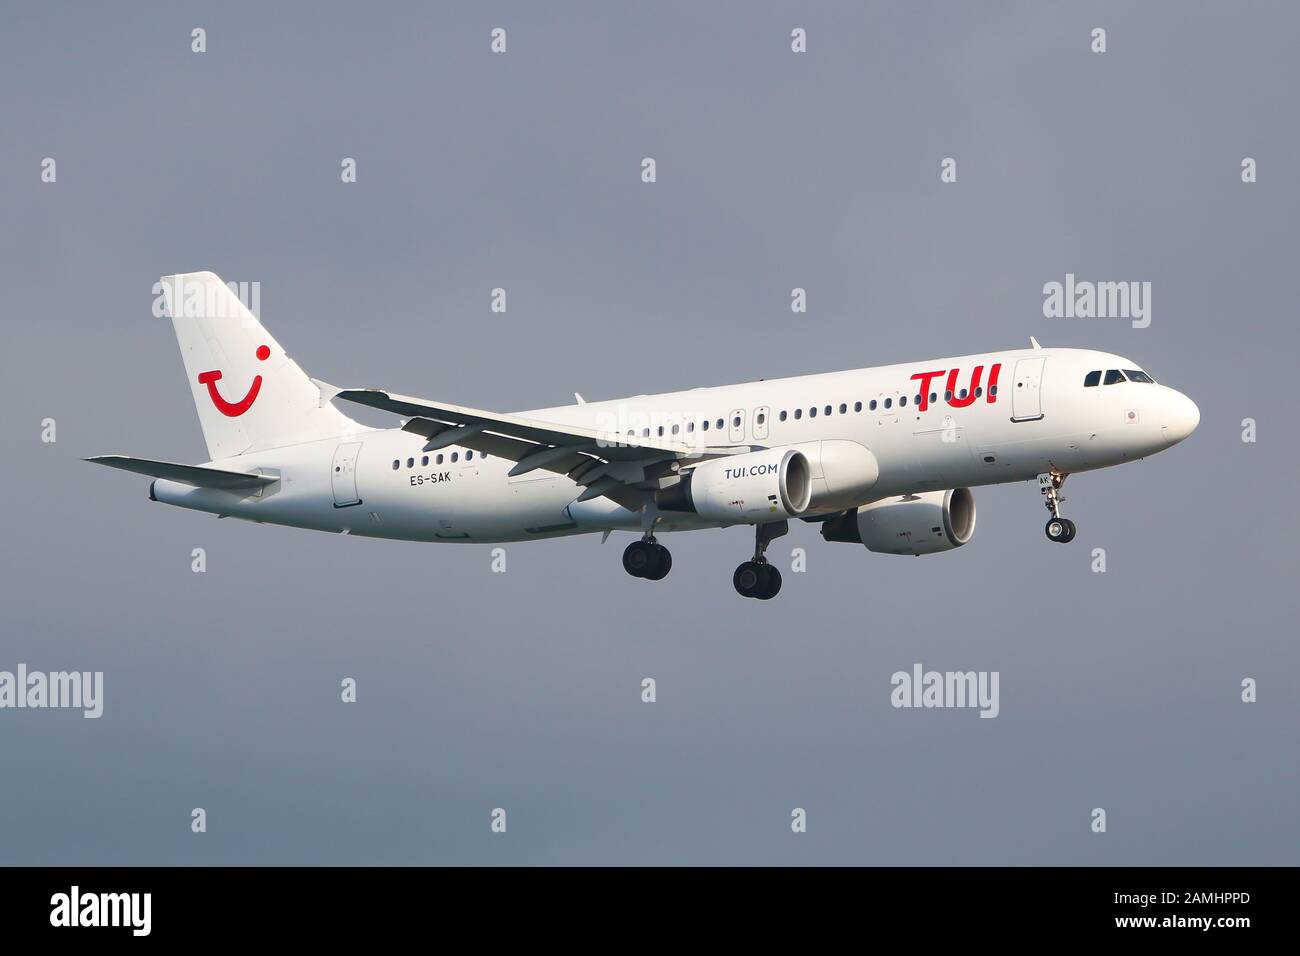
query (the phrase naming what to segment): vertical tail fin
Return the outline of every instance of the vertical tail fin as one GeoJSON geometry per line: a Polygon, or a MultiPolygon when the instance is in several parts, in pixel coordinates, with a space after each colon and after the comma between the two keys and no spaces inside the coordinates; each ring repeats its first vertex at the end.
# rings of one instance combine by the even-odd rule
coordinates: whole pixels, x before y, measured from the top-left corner
{"type": "Polygon", "coordinates": [[[172,320],[210,458],[215,460],[258,450],[342,435],[360,426],[322,399],[320,391],[224,282],[210,271],[166,276],[161,281],[167,313],[172,320]]]}

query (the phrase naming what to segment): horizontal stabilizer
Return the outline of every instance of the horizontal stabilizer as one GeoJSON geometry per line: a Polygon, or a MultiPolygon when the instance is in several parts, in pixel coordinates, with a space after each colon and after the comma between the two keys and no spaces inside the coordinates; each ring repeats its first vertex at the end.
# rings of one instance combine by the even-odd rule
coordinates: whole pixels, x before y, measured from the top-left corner
{"type": "Polygon", "coordinates": [[[213,468],[121,456],[112,455],[91,457],[84,460],[151,477],[179,482],[199,487],[230,491],[253,490],[278,481],[278,477],[222,470],[213,468]]]}

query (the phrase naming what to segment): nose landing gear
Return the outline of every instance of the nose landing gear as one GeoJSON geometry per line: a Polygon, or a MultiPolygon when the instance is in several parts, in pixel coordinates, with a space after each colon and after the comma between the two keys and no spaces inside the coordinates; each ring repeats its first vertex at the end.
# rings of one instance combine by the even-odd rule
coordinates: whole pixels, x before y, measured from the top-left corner
{"type": "Polygon", "coordinates": [[[733,584],[737,592],[743,597],[768,600],[776,596],[783,584],[779,570],[768,562],[764,555],[767,546],[773,539],[788,533],[788,521],[780,521],[757,525],[755,531],[755,553],[752,559],[741,564],[733,574],[733,584]]]}
{"type": "Polygon", "coordinates": [[[1048,539],[1058,543],[1067,543],[1073,540],[1076,534],[1076,527],[1073,521],[1062,517],[1060,513],[1060,505],[1065,499],[1059,494],[1067,475],[1054,470],[1038,476],[1040,491],[1045,497],[1045,504],[1051,516],[1045,526],[1045,532],[1048,539]]]}

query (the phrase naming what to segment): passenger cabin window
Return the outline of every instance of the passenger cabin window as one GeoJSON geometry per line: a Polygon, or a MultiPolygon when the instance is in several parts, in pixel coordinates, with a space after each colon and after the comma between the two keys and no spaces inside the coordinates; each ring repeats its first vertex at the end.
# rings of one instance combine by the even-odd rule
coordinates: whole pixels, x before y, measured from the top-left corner
{"type": "Polygon", "coordinates": [[[716,420],[716,428],[720,430],[724,427],[724,419],[720,418],[716,420]]]}
{"type": "Polygon", "coordinates": [[[906,407],[908,400],[907,396],[903,395],[905,396],[901,396],[899,401],[900,407],[906,407]]]}
{"type": "Polygon", "coordinates": [[[708,420],[702,421],[702,431],[709,431],[710,424],[708,420]]]}
{"type": "Polygon", "coordinates": [[[796,420],[800,420],[802,417],[802,409],[795,409],[794,416],[796,420]]]}
{"type": "Polygon", "coordinates": [[[1124,373],[1130,381],[1140,383],[1154,384],[1153,379],[1146,373],[1140,370],[1130,369],[1124,369],[1124,373]]]}
{"type": "MultiPolygon", "coordinates": [[[[929,395],[929,403],[933,404],[936,403],[937,397],[936,393],[932,392],[929,395]]],[[[993,390],[995,391],[996,386],[993,390]]]]}
{"type": "Polygon", "coordinates": [[[467,451],[465,458],[467,462],[468,461],[473,459],[473,450],[467,451]]]}
{"type": "Polygon", "coordinates": [[[818,413],[818,409],[816,407],[812,407],[809,411],[809,417],[816,417],[818,413]]]}
{"type": "Polygon", "coordinates": [[[392,466],[393,470],[398,470],[400,466],[400,460],[394,460],[392,466]]]}
{"type": "Polygon", "coordinates": [[[779,415],[779,420],[783,422],[787,420],[787,410],[782,410],[779,415]]]}
{"type": "Polygon", "coordinates": [[[885,398],[884,405],[885,409],[888,409],[892,407],[892,398],[885,398]]]}
{"type": "Polygon", "coordinates": [[[444,461],[444,455],[440,452],[436,457],[435,464],[441,465],[444,461]]]}
{"type": "Polygon", "coordinates": [[[833,409],[831,405],[827,405],[824,409],[824,414],[828,416],[832,414],[833,409]]]}
{"type": "Polygon", "coordinates": [[[861,401],[857,401],[854,405],[854,412],[861,412],[863,406],[861,401]]]}
{"type": "Polygon", "coordinates": [[[765,414],[760,412],[756,417],[756,423],[760,425],[764,424],[766,422],[766,418],[765,414]]]}
{"type": "Polygon", "coordinates": [[[1084,387],[1095,387],[1100,384],[1101,374],[1102,374],[1100,370],[1095,370],[1090,372],[1085,376],[1084,383],[1084,387]]]}
{"type": "Polygon", "coordinates": [[[839,407],[839,413],[844,415],[847,411],[847,404],[841,403],[839,407]]]}
{"type": "Polygon", "coordinates": [[[733,417],[732,423],[733,427],[740,428],[742,420],[739,416],[733,417]]]}
{"type": "Polygon", "coordinates": [[[1125,381],[1123,374],[1118,370],[1106,370],[1104,381],[1104,385],[1109,385],[1121,383],[1125,381]]]}
{"type": "Polygon", "coordinates": [[[878,405],[877,400],[870,400],[869,405],[869,410],[874,411],[876,410],[878,405]]]}
{"type": "Polygon", "coordinates": [[[421,462],[422,467],[429,465],[429,458],[427,455],[422,457],[421,462]]]}
{"type": "Polygon", "coordinates": [[[414,465],[414,458],[407,458],[407,468],[412,468],[414,465]]]}

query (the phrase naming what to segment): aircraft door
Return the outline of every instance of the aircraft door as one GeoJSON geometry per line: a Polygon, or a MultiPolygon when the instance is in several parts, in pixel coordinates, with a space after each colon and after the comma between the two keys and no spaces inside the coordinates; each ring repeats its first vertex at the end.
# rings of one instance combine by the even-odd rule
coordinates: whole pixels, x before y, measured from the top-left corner
{"type": "Polygon", "coordinates": [[[362,504],[357,492],[356,466],[362,442],[339,444],[334,455],[331,479],[334,498],[334,507],[341,508],[362,504]]]}
{"type": "Polygon", "coordinates": [[[1041,404],[1041,382],[1045,358],[1025,358],[1017,361],[1012,392],[1012,413],[1011,420],[1015,422],[1040,420],[1044,417],[1041,404]]]}

